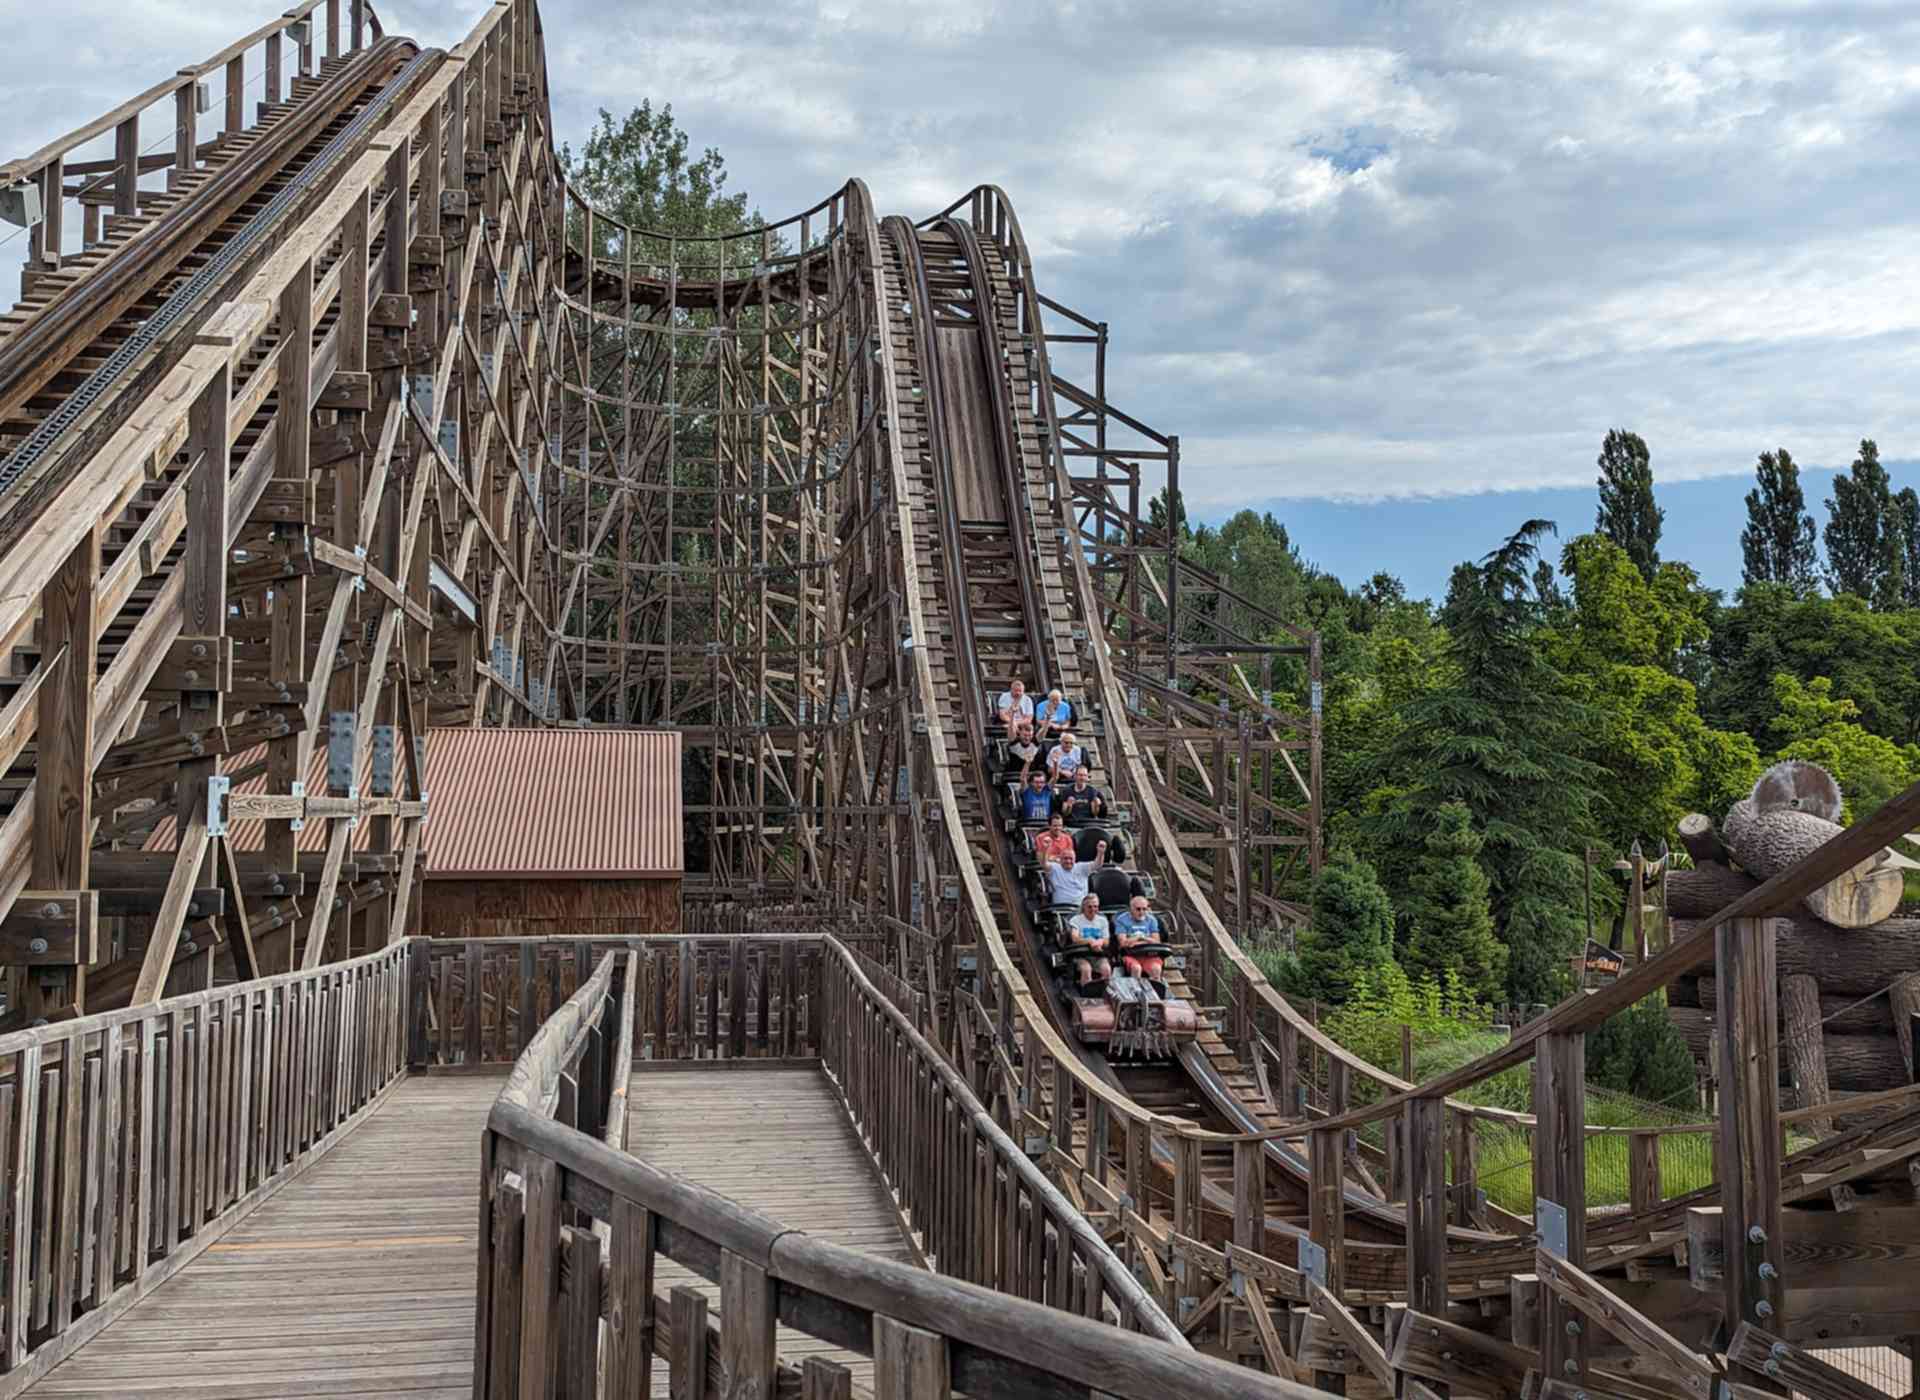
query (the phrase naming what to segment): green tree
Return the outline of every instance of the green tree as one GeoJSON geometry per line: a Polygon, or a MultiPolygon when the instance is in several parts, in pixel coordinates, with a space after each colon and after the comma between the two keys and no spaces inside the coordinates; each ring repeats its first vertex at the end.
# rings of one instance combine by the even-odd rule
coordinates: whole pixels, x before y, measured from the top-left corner
{"type": "MultiPolygon", "coordinates": [[[[598,212],[619,223],[654,234],[707,239],[738,232],[762,222],[750,209],[746,193],[726,193],[727,175],[724,158],[711,146],[693,156],[689,135],[676,124],[670,103],[656,109],[645,99],[618,123],[604,107],[577,157],[570,145],[562,149],[562,162],[573,185],[598,212]]],[[[739,256],[750,263],[759,251],[742,239],[739,256]]],[[[647,250],[649,261],[665,261],[663,237],[661,250],[647,250]]]]}
{"type": "Polygon", "coordinates": [[[1682,1036],[1669,1015],[1662,995],[1655,994],[1607,1020],[1587,1035],[1587,1081],[1591,1084],[1669,1106],[1686,1106],[1697,1102],[1698,1080],[1693,1061],[1682,1036]]]}
{"type": "Polygon", "coordinates": [[[1299,935],[1295,958],[1282,969],[1282,989],[1295,998],[1314,998],[1336,1004],[1346,1001],[1360,978],[1376,978],[1392,960],[1394,914],[1392,904],[1372,866],[1344,850],[1335,852],[1313,883],[1313,919],[1311,928],[1299,935]]]}
{"type": "Polygon", "coordinates": [[[1892,554],[1889,480],[1874,440],[1864,438],[1847,475],[1834,477],[1833,494],[1825,501],[1830,518],[1823,533],[1828,563],[1828,586],[1836,593],[1848,593],[1883,607],[1886,601],[1888,568],[1892,554]]]}
{"type": "Polygon", "coordinates": [[[1448,802],[1436,809],[1403,911],[1410,928],[1404,960],[1412,971],[1444,982],[1451,974],[1470,995],[1491,1002],[1504,990],[1507,950],[1495,939],[1490,906],[1490,882],[1477,862],[1484,844],[1464,803],[1448,802]]]}
{"type": "Polygon", "coordinates": [[[1600,471],[1598,480],[1599,498],[1596,529],[1622,547],[1645,577],[1651,578],[1659,562],[1658,546],[1665,513],[1655,502],[1649,447],[1637,433],[1615,429],[1607,434],[1597,461],[1600,471]]]}
{"type": "Polygon", "coordinates": [[[1858,725],[1859,708],[1851,701],[1835,695],[1832,680],[1822,676],[1805,683],[1784,672],[1774,678],[1775,717],[1768,723],[1767,734],[1778,747],[1772,759],[1804,758],[1825,766],[1840,784],[1849,821],[1866,816],[1911,784],[1920,773],[1920,746],[1896,744],[1858,725]]]}
{"type": "Polygon", "coordinates": [[[1592,756],[1598,767],[1596,821],[1608,845],[1621,849],[1635,839],[1658,840],[1689,810],[1720,811],[1748,789],[1759,769],[1759,752],[1748,735],[1716,731],[1702,721],[1696,688],[1678,672],[1683,655],[1707,641],[1714,603],[1689,566],[1674,562],[1660,564],[1651,582],[1642,577],[1624,551],[1604,536],[1589,534],[1569,541],[1562,554],[1562,570],[1569,580],[1573,604],[1544,635],[1553,663],[1570,678],[1591,717],[1592,756]]]}
{"type": "Polygon", "coordinates": [[[1581,864],[1575,853],[1593,833],[1595,767],[1585,756],[1590,717],[1537,641],[1530,581],[1540,538],[1553,530],[1552,522],[1533,519],[1479,563],[1456,566],[1442,618],[1447,629],[1442,678],[1399,708],[1393,733],[1375,760],[1376,794],[1357,822],[1372,849],[1419,850],[1439,807],[1454,801],[1465,804],[1484,843],[1482,859],[1490,879],[1495,926],[1509,953],[1507,987],[1516,1001],[1552,1001],[1566,981],[1565,959],[1579,943],[1581,864]]]}
{"type": "Polygon", "coordinates": [[[1756,488],[1745,496],[1748,522],[1742,533],[1743,579],[1745,584],[1774,583],[1788,586],[1801,596],[1811,595],[1816,586],[1817,552],[1815,522],[1807,510],[1797,467],[1786,448],[1759,455],[1756,488]]]}
{"type": "Polygon", "coordinates": [[[1835,694],[1859,706],[1859,725],[1900,745],[1920,740],[1920,608],[1876,612],[1859,596],[1799,597],[1783,585],[1758,585],[1741,590],[1738,605],[1712,613],[1707,676],[1701,691],[1702,713],[1711,725],[1763,737],[1778,710],[1773,677],[1784,671],[1804,682],[1827,676],[1835,694]]]}
{"type": "Polygon", "coordinates": [[[1907,487],[1892,495],[1890,503],[1890,519],[1893,529],[1893,539],[1901,581],[1900,602],[1907,607],[1920,606],[1920,493],[1912,487],[1907,487]]]}

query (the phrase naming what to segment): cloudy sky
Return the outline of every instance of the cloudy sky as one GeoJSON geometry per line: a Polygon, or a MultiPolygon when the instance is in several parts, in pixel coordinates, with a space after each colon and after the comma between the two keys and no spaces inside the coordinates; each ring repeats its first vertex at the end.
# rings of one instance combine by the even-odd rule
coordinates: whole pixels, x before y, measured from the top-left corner
{"type": "MultiPolygon", "coordinates": [[[[579,140],[600,105],[622,112],[643,96],[670,101],[696,143],[720,147],[735,181],[768,216],[803,208],[852,174],[866,178],[882,210],[924,215],[984,180],[1012,195],[1049,294],[1113,325],[1115,401],[1182,440],[1186,497],[1203,516],[1269,500],[1333,535],[1302,542],[1333,562],[1359,557],[1408,520],[1415,547],[1454,557],[1492,544],[1493,524],[1461,546],[1455,530],[1518,520],[1539,489],[1591,485],[1597,443],[1610,425],[1636,427],[1666,482],[1748,473],[1758,450],[1783,443],[1803,462],[1843,466],[1864,434],[1894,460],[1919,457],[1920,192],[1909,167],[1920,111],[1920,7],[1881,0],[1594,0],[1552,6],[1515,0],[1172,4],[720,0],[674,7],[549,0],[543,11],[560,135],[579,140]],[[1499,490],[1525,495],[1409,504],[1499,490]]],[[[0,151],[17,155],[258,23],[270,7],[224,0],[0,2],[12,49],[0,151]]],[[[390,0],[387,27],[445,45],[465,35],[477,5],[390,0]]],[[[1725,553],[1738,526],[1738,485],[1699,497],[1725,553]]]]}

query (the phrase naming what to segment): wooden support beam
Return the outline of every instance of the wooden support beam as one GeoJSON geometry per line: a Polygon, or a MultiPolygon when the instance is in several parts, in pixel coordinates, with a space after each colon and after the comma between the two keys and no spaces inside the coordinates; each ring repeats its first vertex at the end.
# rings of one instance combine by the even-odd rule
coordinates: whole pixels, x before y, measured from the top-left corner
{"type": "Polygon", "coordinates": [[[1780,1171],[1782,1144],[1777,1120],[1779,1063],[1775,974],[1775,921],[1745,918],[1721,925],[1715,932],[1716,972],[1721,996],[1715,1048],[1719,1101],[1718,1162],[1721,1194],[1723,1251],[1727,1260],[1723,1298],[1728,1327],[1750,1322],[1776,1331],[1785,1329],[1784,1249],[1780,1171]]]}
{"type": "Polygon", "coordinates": [[[1604,1285],[1573,1264],[1544,1250],[1536,1251],[1536,1273],[1551,1298],[1557,1299],[1585,1326],[1599,1326],[1628,1346],[1641,1361],[1678,1387],[1678,1393],[1704,1400],[1714,1400],[1715,1366],[1614,1295],[1604,1285]]]}
{"type": "Polygon", "coordinates": [[[41,593],[41,639],[46,655],[61,658],[38,691],[33,853],[30,883],[38,889],[79,889],[87,886],[92,834],[92,760],[97,644],[94,613],[94,589],[100,573],[100,543],[98,529],[87,532],[41,593]]]}
{"type": "Polygon", "coordinates": [[[1744,1322],[1736,1331],[1727,1350],[1728,1361],[1747,1370],[1769,1387],[1779,1385],[1811,1400],[1887,1400],[1885,1392],[1834,1367],[1771,1332],[1744,1322]]]}
{"type": "Polygon", "coordinates": [[[99,961],[98,937],[99,899],[96,891],[44,891],[23,889],[0,923],[0,963],[27,966],[82,968],[99,961]]]}
{"type": "MultiPolygon", "coordinates": [[[[1546,1035],[1538,1044],[1534,1063],[1533,1109],[1536,1116],[1534,1170],[1536,1198],[1559,1208],[1564,1221],[1565,1249],[1556,1252],[1573,1264],[1584,1260],[1586,1247],[1585,1114],[1585,1036],[1580,1033],[1546,1035]]],[[[1559,1297],[1550,1292],[1544,1301],[1540,1357],[1542,1374],[1582,1382],[1589,1378],[1588,1348],[1579,1316],[1559,1297]]]]}
{"type": "Polygon", "coordinates": [[[1417,1098],[1409,1101],[1403,1116],[1403,1149],[1405,1156],[1406,1246],[1409,1286],[1407,1302],[1415,1311],[1444,1313],[1448,1301],[1447,1198],[1446,1166],[1448,1109],[1445,1099],[1417,1098]]]}
{"type": "Polygon", "coordinates": [[[156,916],[130,1004],[144,1006],[160,999],[186,917],[186,911],[208,843],[205,794],[204,790],[194,802],[189,820],[181,827],[173,866],[161,912],[156,916]]]}

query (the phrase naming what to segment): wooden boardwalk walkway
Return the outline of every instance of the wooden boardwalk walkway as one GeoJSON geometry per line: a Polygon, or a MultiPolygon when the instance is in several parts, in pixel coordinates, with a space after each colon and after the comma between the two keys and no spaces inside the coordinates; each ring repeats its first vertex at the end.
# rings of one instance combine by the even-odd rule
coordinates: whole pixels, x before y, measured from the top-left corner
{"type": "MultiPolygon", "coordinates": [[[[645,1161],[696,1181],[782,1223],[829,1242],[901,1262],[918,1263],[893,1206],[824,1072],[811,1066],[756,1069],[665,1066],[636,1070],[630,1080],[627,1148],[645,1161]]],[[[807,1356],[819,1356],[846,1364],[858,1386],[871,1388],[872,1362],[781,1326],[777,1346],[782,1359],[796,1364],[807,1356]]],[[[663,1258],[656,1269],[656,1288],[662,1292],[684,1283],[707,1295],[711,1316],[719,1317],[719,1288],[663,1258]]],[[[656,1368],[656,1393],[663,1393],[664,1370],[656,1368]]]]}
{"type": "Polygon", "coordinates": [[[267,1400],[299,1396],[364,1397],[402,1395],[408,1400],[469,1400],[471,1394],[479,1142],[503,1076],[412,1076],[329,1153],[26,1393],[92,1400],[267,1400]]]}
{"type": "MultiPolygon", "coordinates": [[[[483,1123],[502,1083],[500,1076],[412,1076],[336,1147],[26,1393],[69,1400],[267,1400],[309,1396],[465,1400],[471,1393],[478,1153],[483,1123]]],[[[890,1203],[825,1077],[816,1067],[678,1068],[636,1071],[629,1092],[629,1142],[636,1154],[820,1238],[894,1259],[915,1260],[890,1203]]],[[[789,1362],[817,1354],[845,1362],[863,1387],[871,1383],[871,1362],[782,1328],[780,1350],[789,1362]]],[[[686,1282],[707,1293],[717,1319],[718,1289],[662,1259],[655,1283],[661,1292],[686,1282]]]]}

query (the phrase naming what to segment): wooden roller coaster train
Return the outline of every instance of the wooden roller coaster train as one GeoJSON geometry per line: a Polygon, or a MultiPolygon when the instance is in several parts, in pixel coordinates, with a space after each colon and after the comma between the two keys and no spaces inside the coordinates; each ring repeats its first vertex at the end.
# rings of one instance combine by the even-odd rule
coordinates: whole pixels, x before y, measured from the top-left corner
{"type": "MultiPolygon", "coordinates": [[[[1920,1337],[1920,1100],[1912,1056],[1920,966],[1888,844],[1920,826],[1920,786],[1849,827],[1815,772],[1773,772],[1723,824],[1688,819],[1695,868],[1669,873],[1671,935],[1461,1069],[1415,1085],[1352,1056],[1267,983],[1241,942],[1308,918],[1288,894],[1320,865],[1320,645],[1193,566],[1146,510],[1144,473],[1179,489],[1180,446],[1109,403],[1106,325],[1045,297],[1008,197],[982,186],[925,219],[880,215],[858,180],[779,224],[708,238],[624,226],[575,190],[554,146],[542,28],[532,0],[497,2],[451,52],[386,35],[366,4],[312,0],[0,173],[0,210],[32,230],[22,293],[0,334],[0,944],[9,974],[0,1056],[0,1395],[948,1396],[1869,1397],[1920,1337]],[[500,938],[436,937],[419,915],[435,802],[424,777],[428,732],[450,726],[672,728],[685,746],[686,931],[642,937],[612,919],[500,938]],[[1587,1124],[1585,1034],[1662,988],[1715,1081],[1712,1120],[1630,1132],[1587,1124]],[[1043,860],[1019,802],[1025,745],[994,705],[1012,681],[1061,694],[1102,808],[1043,860]],[[708,1137],[707,1109],[647,1087],[670,1082],[744,1086],[798,1068],[844,1117],[754,1166],[774,1127],[708,1137]],[[834,1141],[848,1149],[898,1258],[824,1233],[858,1189],[803,1177],[834,1141]],[[1155,925],[1107,964],[1077,938],[1060,875],[1111,917],[1144,898],[1155,925]],[[1488,1133],[1524,1141],[1535,1206],[1518,1215],[1488,1200],[1478,1163],[1488,1133]],[[1590,1209],[1591,1147],[1627,1138],[1626,1199],[1590,1209]],[[1531,1063],[1531,1114],[1472,1105],[1462,1091],[1531,1063]],[[1713,1144],[1708,1184],[1664,1189],[1662,1155],[1678,1139],[1713,1144]],[[755,1177],[791,1178],[803,1191],[748,1200],[755,1177]],[[691,1133],[690,1176],[658,1165],[691,1133]]],[[[744,1120],[787,1119],[776,1094],[744,1120]]]]}

